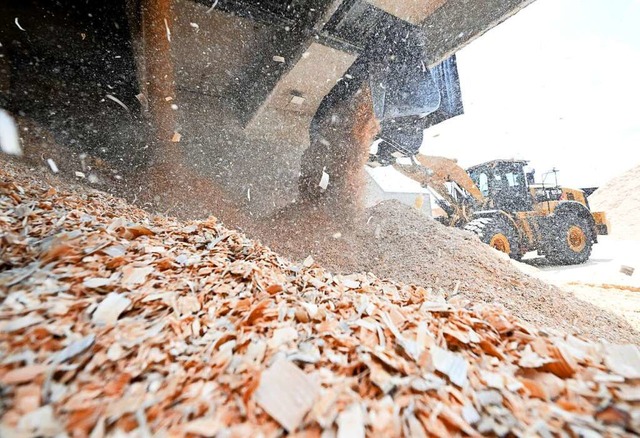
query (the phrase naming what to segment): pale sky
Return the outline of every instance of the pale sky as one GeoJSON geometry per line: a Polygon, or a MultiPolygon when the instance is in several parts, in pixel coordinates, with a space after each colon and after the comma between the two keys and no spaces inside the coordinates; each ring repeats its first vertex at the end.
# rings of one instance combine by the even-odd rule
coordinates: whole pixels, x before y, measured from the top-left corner
{"type": "Polygon", "coordinates": [[[426,131],[422,154],[455,157],[464,167],[497,158],[519,158],[531,160],[538,176],[555,166],[560,170],[559,181],[562,185],[580,187],[597,186],[640,163],[640,0],[539,0],[465,47],[458,54],[458,60],[465,114],[436,126],[426,131]]]}

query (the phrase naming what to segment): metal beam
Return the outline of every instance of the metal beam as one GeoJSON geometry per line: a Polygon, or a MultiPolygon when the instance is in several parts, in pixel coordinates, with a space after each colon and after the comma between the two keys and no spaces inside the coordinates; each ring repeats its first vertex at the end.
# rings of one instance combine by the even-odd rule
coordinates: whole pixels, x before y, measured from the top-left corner
{"type": "Polygon", "coordinates": [[[451,55],[480,36],[516,13],[535,0],[449,0],[443,5],[434,11],[421,25],[426,35],[426,49],[430,56],[430,64],[434,65],[451,55]]]}

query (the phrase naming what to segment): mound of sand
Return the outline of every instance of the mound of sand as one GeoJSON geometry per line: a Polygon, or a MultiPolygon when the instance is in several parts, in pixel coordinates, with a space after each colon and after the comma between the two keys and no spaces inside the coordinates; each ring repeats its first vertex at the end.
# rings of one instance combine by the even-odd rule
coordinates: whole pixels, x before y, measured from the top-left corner
{"type": "Polygon", "coordinates": [[[618,238],[627,239],[635,239],[640,240],[640,164],[612,180],[594,192],[589,198],[589,202],[593,211],[605,211],[610,222],[611,226],[611,235],[618,238]]]}

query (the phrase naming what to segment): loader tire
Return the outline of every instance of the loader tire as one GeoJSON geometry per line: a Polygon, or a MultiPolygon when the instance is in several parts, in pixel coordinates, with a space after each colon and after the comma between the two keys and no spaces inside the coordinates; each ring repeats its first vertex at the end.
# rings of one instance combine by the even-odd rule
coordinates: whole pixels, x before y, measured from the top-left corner
{"type": "Polygon", "coordinates": [[[548,247],[545,252],[548,260],[555,265],[567,265],[580,264],[586,262],[589,258],[592,250],[593,238],[591,230],[588,221],[576,215],[567,215],[557,218],[551,232],[552,239],[547,243],[548,247]]]}
{"type": "Polygon", "coordinates": [[[466,230],[475,233],[483,243],[487,244],[497,250],[507,254],[512,258],[518,260],[521,258],[522,254],[520,254],[517,233],[509,223],[503,219],[498,217],[491,217],[489,218],[478,218],[471,221],[463,228],[466,230]]]}

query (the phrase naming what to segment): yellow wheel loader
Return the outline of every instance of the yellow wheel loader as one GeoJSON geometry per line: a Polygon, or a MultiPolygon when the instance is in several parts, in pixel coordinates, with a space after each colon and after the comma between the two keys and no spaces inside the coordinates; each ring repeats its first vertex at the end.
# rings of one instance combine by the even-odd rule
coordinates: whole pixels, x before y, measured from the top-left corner
{"type": "Polygon", "coordinates": [[[605,212],[591,212],[583,191],[559,186],[556,180],[553,184],[535,183],[534,172],[526,173],[524,168],[529,162],[521,160],[495,160],[472,167],[465,171],[454,160],[418,155],[414,164],[410,166],[395,165],[396,169],[427,187],[439,207],[436,211],[436,218],[446,225],[456,226],[475,233],[484,242],[516,259],[520,259],[527,252],[536,251],[555,264],[579,264],[588,260],[593,244],[597,243],[597,236],[609,233],[605,212]]]}

